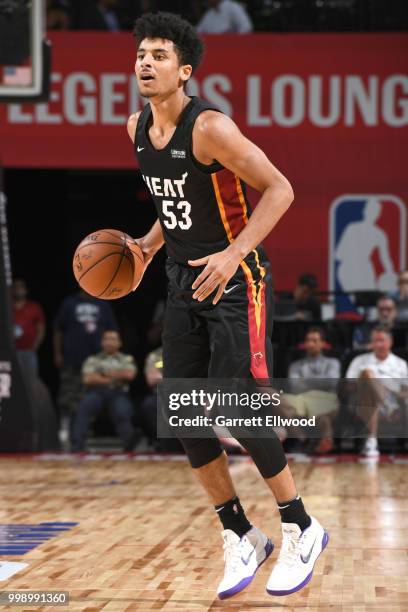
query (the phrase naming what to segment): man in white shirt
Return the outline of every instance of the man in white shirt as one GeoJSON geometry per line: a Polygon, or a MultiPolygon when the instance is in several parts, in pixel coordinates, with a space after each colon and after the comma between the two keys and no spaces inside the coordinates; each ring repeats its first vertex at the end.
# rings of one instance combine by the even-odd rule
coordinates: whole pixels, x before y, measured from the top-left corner
{"type": "Polygon", "coordinates": [[[231,0],[209,0],[210,8],[205,12],[196,29],[201,33],[215,34],[234,33],[247,33],[253,31],[253,26],[249,17],[242,5],[235,1],[231,0]]]}
{"type": "Polygon", "coordinates": [[[377,440],[378,423],[379,415],[390,421],[396,420],[401,409],[400,400],[405,401],[408,397],[408,363],[391,352],[393,339],[390,330],[385,326],[377,325],[371,332],[371,340],[372,352],[363,354],[354,358],[350,364],[346,373],[346,379],[358,379],[357,392],[357,405],[358,415],[368,427],[368,435],[362,453],[366,456],[372,458],[378,458],[379,454],[377,440]]]}

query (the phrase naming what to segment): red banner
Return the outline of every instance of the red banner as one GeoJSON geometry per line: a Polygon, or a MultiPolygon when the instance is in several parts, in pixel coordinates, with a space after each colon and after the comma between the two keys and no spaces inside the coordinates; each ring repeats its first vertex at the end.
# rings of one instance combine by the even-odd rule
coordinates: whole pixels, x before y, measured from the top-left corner
{"type": "MultiPolygon", "coordinates": [[[[356,282],[362,288],[388,288],[393,285],[396,272],[407,264],[406,211],[408,192],[406,167],[408,134],[408,36],[404,34],[346,34],[208,36],[205,61],[192,82],[190,91],[208,99],[233,118],[248,137],[258,144],[292,182],[297,200],[267,242],[279,287],[291,287],[300,271],[317,271],[321,288],[349,289],[356,282]]],[[[52,33],[53,52],[52,94],[49,104],[27,105],[9,105],[0,109],[0,165],[19,167],[130,168],[135,166],[132,148],[126,132],[127,116],[142,106],[132,73],[135,56],[134,41],[129,33],[52,33]]]]}

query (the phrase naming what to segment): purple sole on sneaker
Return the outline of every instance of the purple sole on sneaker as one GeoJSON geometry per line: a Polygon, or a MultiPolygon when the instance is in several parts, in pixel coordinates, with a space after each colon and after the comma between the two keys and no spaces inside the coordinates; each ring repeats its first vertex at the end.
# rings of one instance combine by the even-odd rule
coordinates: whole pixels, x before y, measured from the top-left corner
{"type": "MultiPolygon", "coordinates": [[[[293,588],[289,590],[278,590],[280,591],[266,589],[269,594],[276,596],[284,596],[295,593],[305,587],[311,579],[313,574],[313,569],[307,576],[300,584],[293,588]]],[[[318,556],[315,561],[316,562],[320,555],[326,547],[328,543],[329,539],[328,533],[325,530],[322,540],[322,545],[321,550],[318,556]]]]}
{"type": "Polygon", "coordinates": [[[231,588],[218,594],[219,599],[226,599],[235,595],[239,593],[251,583],[257,571],[272,553],[274,546],[272,542],[268,539],[267,543],[265,546],[265,553],[266,555],[264,559],[257,567],[254,573],[250,576],[240,581],[238,584],[231,588]]]}

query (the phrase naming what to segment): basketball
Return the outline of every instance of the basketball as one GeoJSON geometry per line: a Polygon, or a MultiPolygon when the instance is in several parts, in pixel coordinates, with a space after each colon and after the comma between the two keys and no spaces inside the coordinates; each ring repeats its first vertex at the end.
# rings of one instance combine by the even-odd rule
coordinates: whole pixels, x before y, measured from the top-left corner
{"type": "Polygon", "coordinates": [[[73,270],[76,280],[84,291],[95,297],[107,300],[118,299],[130,293],[139,283],[143,275],[144,263],[142,251],[130,236],[118,230],[109,229],[94,232],[85,237],[76,249],[73,260],[73,270]]]}

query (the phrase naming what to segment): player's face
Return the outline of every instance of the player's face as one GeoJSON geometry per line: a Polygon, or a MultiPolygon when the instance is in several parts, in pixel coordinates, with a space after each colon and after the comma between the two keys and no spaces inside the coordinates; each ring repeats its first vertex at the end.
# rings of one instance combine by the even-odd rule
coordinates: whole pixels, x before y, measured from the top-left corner
{"type": "Polygon", "coordinates": [[[137,52],[137,57],[135,67],[135,72],[140,93],[143,97],[152,98],[158,96],[165,96],[177,91],[184,81],[187,81],[191,74],[191,66],[180,66],[179,57],[175,49],[173,42],[165,39],[150,39],[146,38],[141,43],[137,52]]]}

